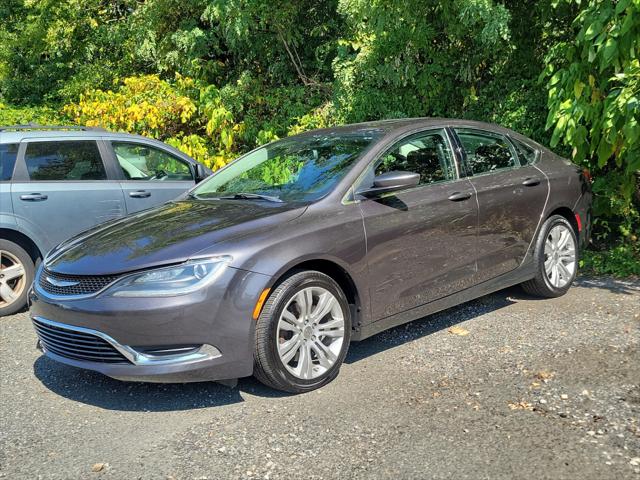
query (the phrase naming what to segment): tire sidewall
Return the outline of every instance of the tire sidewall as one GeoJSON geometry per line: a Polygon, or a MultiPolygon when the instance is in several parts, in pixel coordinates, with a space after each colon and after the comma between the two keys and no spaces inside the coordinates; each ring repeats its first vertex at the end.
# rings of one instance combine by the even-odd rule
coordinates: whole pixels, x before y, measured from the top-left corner
{"type": "Polygon", "coordinates": [[[577,275],[579,260],[579,254],[578,239],[574,228],[563,216],[555,215],[548,219],[543,226],[542,234],[539,238],[537,248],[537,262],[538,274],[541,278],[547,290],[554,296],[560,296],[567,292],[573,283],[577,275]],[[558,225],[562,225],[568,228],[574,242],[575,248],[575,257],[576,267],[570,280],[564,287],[559,288],[552,285],[547,276],[544,265],[545,261],[545,255],[544,253],[545,243],[551,229],[558,225]]]}
{"type": "Polygon", "coordinates": [[[274,292],[277,296],[268,311],[263,311],[258,321],[268,321],[268,336],[269,342],[267,349],[268,363],[273,366],[279,381],[291,386],[300,391],[307,391],[315,389],[329,382],[336,377],[347,354],[350,340],[351,328],[351,314],[348,302],[340,287],[329,277],[319,272],[303,272],[298,279],[289,284],[283,290],[274,292]],[[324,288],[331,292],[337,299],[343,311],[345,332],[341,351],[336,362],[327,372],[316,378],[308,380],[297,378],[289,372],[282,362],[277,350],[277,329],[280,316],[294,294],[303,289],[316,286],[324,288]]]}
{"type": "Polygon", "coordinates": [[[0,307],[0,317],[7,316],[16,313],[26,306],[28,292],[34,279],[35,271],[35,267],[33,261],[27,252],[20,246],[10,241],[6,240],[0,239],[0,250],[4,250],[9,252],[20,260],[25,271],[25,276],[26,284],[24,289],[19,298],[11,304],[5,307],[0,307]]]}

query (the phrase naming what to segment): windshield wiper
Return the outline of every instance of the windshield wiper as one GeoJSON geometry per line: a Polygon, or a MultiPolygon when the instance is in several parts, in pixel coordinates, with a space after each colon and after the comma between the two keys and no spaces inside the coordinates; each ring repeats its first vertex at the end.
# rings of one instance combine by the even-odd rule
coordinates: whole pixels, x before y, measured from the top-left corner
{"type": "Polygon", "coordinates": [[[256,199],[261,200],[265,200],[278,203],[283,203],[283,200],[275,196],[263,195],[264,194],[249,193],[239,192],[232,195],[217,197],[220,199],[245,199],[252,200],[256,199]]]}

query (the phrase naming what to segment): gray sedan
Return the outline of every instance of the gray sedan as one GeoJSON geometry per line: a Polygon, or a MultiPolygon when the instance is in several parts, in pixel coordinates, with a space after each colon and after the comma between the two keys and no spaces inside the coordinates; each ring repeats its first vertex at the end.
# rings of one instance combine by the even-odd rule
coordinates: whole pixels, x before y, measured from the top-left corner
{"type": "Polygon", "coordinates": [[[118,379],[169,382],[227,380],[254,374],[268,386],[290,392],[303,392],[318,388],[335,378],[351,342],[517,283],[536,296],[553,297],[565,294],[576,276],[579,248],[589,239],[591,194],[588,174],[535,142],[507,129],[472,121],[433,119],[405,119],[360,124],[308,132],[263,146],[234,161],[177,201],[99,226],[57,246],[40,266],[30,295],[32,317],[42,351],[52,359],[70,365],[95,370],[118,379]]]}

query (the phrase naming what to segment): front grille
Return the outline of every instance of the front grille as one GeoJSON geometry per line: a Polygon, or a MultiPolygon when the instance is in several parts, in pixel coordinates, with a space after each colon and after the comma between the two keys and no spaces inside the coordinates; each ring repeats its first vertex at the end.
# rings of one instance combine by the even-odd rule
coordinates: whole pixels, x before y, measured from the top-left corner
{"type": "Polygon", "coordinates": [[[118,275],[87,276],[83,275],[69,275],[52,272],[46,269],[43,269],[38,280],[38,285],[46,292],[58,296],[87,295],[94,294],[119,278],[118,275]]]}
{"type": "Polygon", "coordinates": [[[130,363],[122,354],[109,343],[98,336],[71,328],[66,328],[41,321],[34,318],[33,323],[40,341],[46,350],[61,356],[75,360],[80,360],[103,363],[130,363]]]}

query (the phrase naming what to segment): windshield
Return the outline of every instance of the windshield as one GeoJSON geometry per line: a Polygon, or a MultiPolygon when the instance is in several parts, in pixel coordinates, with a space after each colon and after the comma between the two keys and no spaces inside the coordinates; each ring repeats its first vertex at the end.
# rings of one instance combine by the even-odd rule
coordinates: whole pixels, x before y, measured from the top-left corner
{"type": "Polygon", "coordinates": [[[242,157],[208,179],[193,190],[190,195],[197,198],[229,198],[258,199],[260,195],[283,201],[312,201],[320,198],[332,190],[352,166],[366,148],[381,136],[382,131],[370,129],[349,133],[308,135],[281,140],[257,149],[242,157]]]}

